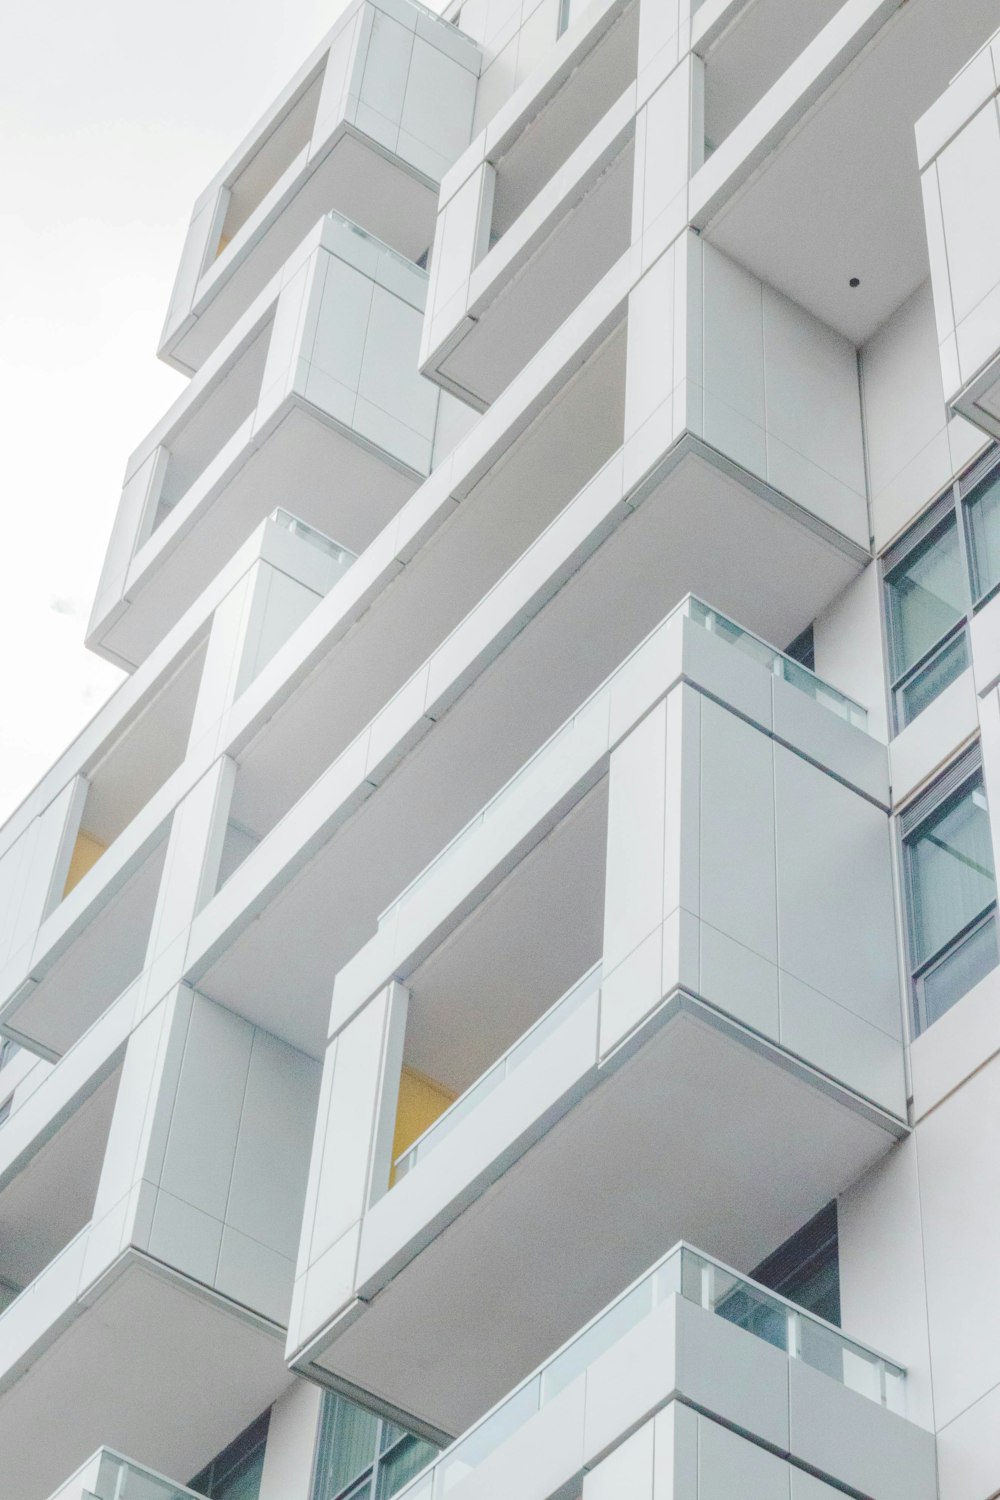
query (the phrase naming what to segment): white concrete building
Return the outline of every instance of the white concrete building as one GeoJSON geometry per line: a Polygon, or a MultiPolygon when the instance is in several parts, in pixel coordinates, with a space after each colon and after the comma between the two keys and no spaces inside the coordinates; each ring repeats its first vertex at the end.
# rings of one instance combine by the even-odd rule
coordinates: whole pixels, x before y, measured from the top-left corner
{"type": "Polygon", "coordinates": [[[996,893],[1000,808],[1000,56],[998,0],[456,0],[441,19],[414,0],[351,0],[326,39],[196,202],[159,351],[191,384],[131,457],[87,639],[128,678],[0,832],[0,1500],[987,1500],[1000,1494],[1000,1301],[989,1292],[1000,1234],[1000,986],[996,893]]]}

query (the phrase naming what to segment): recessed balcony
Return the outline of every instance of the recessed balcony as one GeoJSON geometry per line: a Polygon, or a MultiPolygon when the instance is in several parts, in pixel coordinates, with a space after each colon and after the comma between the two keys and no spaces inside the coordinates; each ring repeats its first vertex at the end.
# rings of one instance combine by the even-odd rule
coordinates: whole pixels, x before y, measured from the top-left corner
{"type": "Polygon", "coordinates": [[[856,346],[865,342],[927,277],[928,263],[919,183],[913,168],[913,125],[945,89],[951,77],[996,28],[996,13],[989,0],[974,0],[960,7],[868,0],[842,5],[834,14],[826,4],[806,7],[777,4],[720,7],[710,0],[694,14],[693,37],[711,38],[714,13],[734,14],[733,30],[721,32],[705,51],[708,133],[718,147],[690,179],[690,219],[705,239],[802,306],[856,346]],[[768,56],[786,60],[784,32],[798,47],[812,29],[815,18],[826,22],[778,77],[771,77],[768,56]],[[770,50],[761,63],[751,63],[748,49],[759,26],[770,39],[770,50]],[[740,112],[758,86],[755,79],[769,86],[743,115],[738,129],[730,128],[729,102],[740,112]],[[795,233],[775,234],[775,224],[795,224],[795,233]]]}
{"type": "Polygon", "coordinates": [[[479,47],[453,27],[409,0],[356,0],[199,199],[193,213],[160,346],[161,357],[188,373],[200,369],[322,215],[333,210],[354,220],[413,262],[426,252],[432,238],[439,179],[469,142],[480,61],[479,47]]]}
{"type": "Polygon", "coordinates": [[[423,371],[476,407],[486,408],[570,313],[630,247],[639,5],[613,2],[587,8],[587,24],[570,28],[560,39],[546,64],[516,93],[454,167],[442,187],[421,356],[423,371]]]}
{"type": "Polygon", "coordinates": [[[143,660],[278,503],[355,554],[368,545],[431,469],[441,409],[456,402],[420,376],[416,366],[427,274],[346,220],[327,216],[204,368],[131,460],[88,635],[91,647],[130,667],[143,660]]]}
{"type": "Polygon", "coordinates": [[[1000,250],[1000,218],[994,210],[995,185],[1000,178],[1000,124],[997,113],[996,61],[1000,55],[1000,41],[993,37],[966,65],[916,126],[944,393],[949,408],[972,421],[995,439],[1000,435],[1000,276],[997,269],[1000,250]]]}
{"type": "Polygon", "coordinates": [[[348,1164],[318,1170],[307,1211],[289,1342],[295,1365],[372,1395],[433,1431],[456,1432],[585,1317],[665,1241],[692,1237],[738,1265],[750,1266],[883,1154],[905,1130],[900,998],[895,949],[885,749],[861,728],[862,710],[781,654],[693,599],[669,617],[382,916],[377,934],[337,975],[318,1146],[350,1116],[369,1165],[347,1184],[348,1164]],[[436,1348],[450,1352],[432,1368],[400,1351],[424,1348],[433,1325],[436,1348]],[[486,1281],[505,1334],[493,1338],[477,1291],[486,1281]],[[563,1278],[557,1244],[577,1246],[575,1276],[563,1278]]]}
{"type": "MultiPolygon", "coordinates": [[[[48,867],[43,859],[45,840],[35,835],[36,882],[50,891],[35,928],[0,976],[0,1013],[9,1032],[50,1058],[61,1054],[145,968],[167,847],[175,811],[217,758],[225,720],[285,643],[354,564],[353,554],[280,508],[270,516],[165,643],[162,664],[150,657],[148,678],[128,713],[112,718],[110,728],[77,763],[78,770],[42,815],[51,822],[48,867]]],[[[220,850],[206,849],[204,858],[219,869],[205,878],[207,892],[225,878],[243,852],[239,826],[231,819],[220,850]]],[[[0,873],[16,885],[18,845],[0,861],[0,873]]]]}
{"type": "MultiPolygon", "coordinates": [[[[401,1492],[401,1500],[439,1500],[517,1492],[528,1500],[579,1499],[587,1473],[669,1402],[693,1406],[710,1419],[740,1428],[750,1441],[855,1493],[877,1495],[880,1500],[932,1500],[936,1493],[933,1435],[905,1420],[905,1373],[898,1365],[707,1255],[678,1244],[469,1429],[401,1492]]],[[[686,1487],[673,1492],[682,1500],[695,1500],[686,1487]]]]}

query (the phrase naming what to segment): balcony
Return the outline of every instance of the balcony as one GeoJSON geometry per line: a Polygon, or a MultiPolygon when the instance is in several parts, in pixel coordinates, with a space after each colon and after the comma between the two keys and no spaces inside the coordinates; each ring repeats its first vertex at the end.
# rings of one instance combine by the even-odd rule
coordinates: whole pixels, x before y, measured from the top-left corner
{"type": "Polygon", "coordinates": [[[0,1149],[9,1128],[11,1161],[0,1159],[1,1271],[23,1288],[0,1314],[0,1439],[6,1500],[41,1500],[103,1440],[172,1472],[193,1473],[288,1387],[282,1351],[318,1079],[316,1066],[269,1036],[182,989],[146,1010],[138,986],[123,998],[51,1072],[0,1134],[0,1149]]]}
{"type": "MultiPolygon", "coordinates": [[[[691,1404],[711,1419],[737,1426],[754,1442],[803,1469],[880,1500],[932,1500],[936,1493],[933,1436],[905,1421],[905,1373],[899,1366],[848,1338],[839,1330],[702,1253],[680,1243],[459,1438],[401,1492],[401,1500],[436,1500],[516,1493],[530,1500],[580,1496],[587,1473],[667,1403],[691,1404]]],[[[694,1491],[674,1490],[682,1500],[694,1500],[694,1491]]]]}
{"type": "MultiPolygon", "coordinates": [[[[61,1054],[145,968],[175,813],[217,759],[229,717],[278,652],[353,565],[353,554],[280,508],[262,524],[121,692],[120,712],[112,704],[53,774],[41,815],[0,858],[0,880],[29,897],[7,917],[15,929],[0,980],[0,1013],[9,1032],[50,1058],[61,1054]]],[[[239,852],[239,829],[229,829],[220,852],[207,847],[194,853],[195,862],[218,862],[219,873],[206,875],[208,891],[230,870],[239,852]]]]}
{"type": "Polygon", "coordinates": [[[288,1346],[295,1366],[365,1392],[433,1432],[457,1432],[580,1322],[665,1242],[693,1237],[736,1265],[751,1266],[880,1157],[905,1130],[900,997],[895,951],[886,751],[865,733],[860,706],[699,601],[685,600],[381,916],[377,933],[337,974],[316,1151],[350,1121],[364,1161],[313,1166],[288,1346]],[[429,1326],[450,1355],[429,1369],[399,1351],[423,1347],[429,1326]],[[563,1278],[557,1244],[578,1247],[573,1278],[563,1278]],[[463,1287],[494,1287],[488,1308],[463,1287]]]}
{"type": "Polygon", "coordinates": [[[355,221],[413,262],[426,252],[431,241],[440,177],[469,142],[480,61],[479,47],[461,33],[412,0],[354,0],[328,36],[198,200],[193,212],[161,342],[160,355],[185,372],[199,370],[322,215],[333,210],[355,221]]]}
{"type": "Polygon", "coordinates": [[[561,323],[629,248],[633,178],[639,5],[606,0],[564,33],[544,62],[461,157],[442,185],[421,357],[422,370],[480,410],[493,401],[561,323]]]}
{"type": "Polygon", "coordinates": [[[440,412],[457,404],[417,374],[416,363],[427,275],[343,218],[327,216],[294,255],[131,459],[87,640],[100,653],[129,667],[143,660],[278,502],[356,554],[363,550],[417,487],[432,465],[440,412]]]}
{"type": "Polygon", "coordinates": [[[995,74],[1000,42],[993,37],[968,63],[916,125],[943,384],[947,405],[995,438],[1000,437],[1000,218],[994,209],[996,183],[1000,178],[1000,126],[997,115],[998,86],[995,74]]]}
{"type": "Polygon", "coordinates": [[[990,0],[975,0],[961,7],[899,4],[899,0],[850,0],[835,10],[825,3],[811,6],[721,4],[708,0],[694,15],[692,44],[705,60],[706,136],[715,148],[690,179],[689,218],[705,239],[857,346],[865,342],[927,277],[927,249],[918,183],[913,167],[913,125],[947,86],[948,80],[997,26],[990,0]],[[795,234],[775,235],[774,224],[795,223],[795,234]],[[754,44],[767,40],[763,54],[754,44]]]}
{"type": "Polygon", "coordinates": [[[771,640],[790,641],[835,598],[869,558],[856,352],[805,314],[714,253],[704,255],[693,234],[643,278],[629,305],[627,266],[606,276],[400,512],[396,532],[384,533],[352,569],[347,616],[337,595],[316,611],[295,692],[276,714],[257,704],[240,746],[234,817],[255,836],[253,850],[195,924],[187,979],[221,1002],[257,1017],[282,984],[297,997],[282,1035],[317,1056],[324,1045],[330,978],[371,934],[378,911],[692,587],[771,640]],[[733,321],[746,328],[746,359],[735,374],[727,352],[733,321]],[[703,313],[704,343],[686,334],[703,313]],[[335,928],[327,920],[332,901],[341,916],[335,928]]]}
{"type": "Polygon", "coordinates": [[[105,1447],[98,1450],[71,1477],[49,1496],[49,1500],[204,1500],[193,1491],[105,1447]]]}

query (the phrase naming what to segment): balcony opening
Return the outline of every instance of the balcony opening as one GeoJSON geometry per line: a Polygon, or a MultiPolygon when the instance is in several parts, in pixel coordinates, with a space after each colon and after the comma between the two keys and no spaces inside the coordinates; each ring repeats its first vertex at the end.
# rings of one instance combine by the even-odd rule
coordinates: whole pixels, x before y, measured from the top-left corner
{"type": "MultiPolygon", "coordinates": [[[[575,804],[513,870],[405,981],[410,994],[394,1139],[390,1186],[410,1173],[496,1090],[502,1088],[531,1059],[541,1060],[547,1043],[587,1005],[596,1012],[603,934],[608,784],[606,777],[575,804]]],[[[514,783],[484,810],[484,818],[504,819],[519,788],[514,783]]],[[[441,862],[435,860],[400,899],[425,891],[441,862]]]]}
{"type": "Polygon", "coordinates": [[[801,6],[793,0],[752,0],[740,7],[730,21],[713,34],[707,43],[698,41],[698,24],[694,24],[695,48],[705,61],[705,150],[707,158],[727,138],[840,9],[844,0],[815,0],[810,6],[801,6]]]}
{"type": "Polygon", "coordinates": [[[581,175],[537,246],[532,225],[516,226],[474,273],[469,293],[476,321],[455,349],[439,363],[440,374],[456,389],[482,405],[494,401],[627,251],[630,243],[634,170],[634,140],[630,136],[609,162],[599,153],[581,175]]]}
{"type": "Polygon", "coordinates": [[[213,260],[220,256],[298,156],[309,144],[317,113],[326,60],[323,65],[303,86],[297,97],[222,189],[225,210],[218,240],[210,255],[213,260]]]}
{"type": "Polygon", "coordinates": [[[75,1111],[69,1119],[34,1152],[27,1164],[0,1184],[0,1313],[46,1271],[90,1222],[101,1174],[121,1072],[121,1063],[75,1111]]]}
{"type": "Polygon", "coordinates": [[[172,673],[117,739],[103,748],[97,760],[84,772],[89,786],[61,897],[64,900],[184,761],[208,642],[206,636],[172,673]]]}
{"type": "Polygon", "coordinates": [[[171,824],[169,818],[155,835],[151,848],[120,884],[99,890],[79,927],[71,928],[65,941],[59,943],[49,964],[8,1018],[7,1028],[45,1056],[60,1057],[142,973],[146,959],[171,824]]]}
{"type": "Polygon", "coordinates": [[[152,496],[152,511],[146,533],[140,535],[140,542],[156,531],[253,413],[259,397],[273,321],[273,313],[263,328],[259,330],[226,370],[182,417],[176,429],[163,440],[166,464],[158,494],[152,496]]]}
{"type": "MultiPolygon", "coordinates": [[[[305,793],[419,667],[476,611],[514,562],[621,446],[624,431],[625,329],[621,323],[471,492],[430,546],[417,555],[241,753],[223,869],[229,875],[305,793]]],[[[436,825],[406,844],[414,874],[451,830],[436,825]]],[[[462,820],[496,787],[472,776],[468,801],[449,805],[448,812],[462,820]]],[[[370,870],[371,879],[400,882],[399,865],[370,870]]],[[[389,899],[394,891],[383,886],[374,901],[389,899]]]]}
{"type": "Polygon", "coordinates": [[[603,33],[561,86],[525,124],[495,164],[497,176],[489,245],[495,245],[636,78],[638,47],[639,5],[633,2],[612,27],[603,33]]]}

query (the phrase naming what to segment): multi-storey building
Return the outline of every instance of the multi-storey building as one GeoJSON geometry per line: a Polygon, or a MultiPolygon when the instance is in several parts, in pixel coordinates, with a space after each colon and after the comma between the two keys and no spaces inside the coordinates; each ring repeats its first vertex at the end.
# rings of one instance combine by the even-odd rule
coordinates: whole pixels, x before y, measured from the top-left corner
{"type": "Polygon", "coordinates": [[[1000,798],[1000,58],[996,0],[469,0],[438,18],[414,0],[356,0],[195,205],[159,352],[191,382],[130,459],[88,641],[129,675],[0,833],[0,1496],[10,1500],[837,1500],[985,1500],[1000,1493],[1000,1311],[988,1291],[1000,1232],[1000,995],[995,878],[1000,798]]]}

